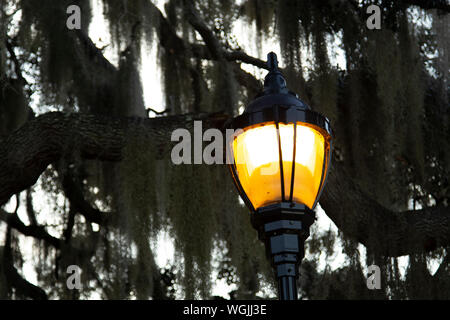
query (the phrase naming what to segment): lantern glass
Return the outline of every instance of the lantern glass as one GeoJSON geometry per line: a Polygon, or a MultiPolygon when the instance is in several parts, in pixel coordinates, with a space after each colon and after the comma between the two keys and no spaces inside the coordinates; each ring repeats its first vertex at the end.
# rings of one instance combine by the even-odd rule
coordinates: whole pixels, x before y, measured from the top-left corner
{"type": "Polygon", "coordinates": [[[291,123],[287,124],[265,123],[249,127],[234,137],[232,144],[232,151],[236,167],[236,173],[243,190],[255,209],[283,201],[289,201],[304,204],[312,209],[322,186],[328,163],[329,143],[329,135],[316,126],[301,122],[295,124],[291,123]]]}

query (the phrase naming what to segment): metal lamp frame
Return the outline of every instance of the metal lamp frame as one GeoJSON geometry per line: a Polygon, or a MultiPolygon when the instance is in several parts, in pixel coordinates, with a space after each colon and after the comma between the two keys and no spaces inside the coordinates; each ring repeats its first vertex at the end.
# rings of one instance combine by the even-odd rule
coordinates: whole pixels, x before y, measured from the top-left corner
{"type": "Polygon", "coordinates": [[[299,99],[296,94],[286,89],[286,81],[279,70],[276,55],[272,52],[267,55],[269,72],[265,79],[263,92],[246,108],[243,114],[229,121],[225,127],[236,130],[272,123],[275,123],[278,142],[281,201],[256,209],[247,195],[240,182],[231,145],[227,145],[226,154],[233,159],[228,159],[229,167],[235,185],[246,206],[251,210],[251,222],[254,228],[258,230],[259,238],[266,244],[266,253],[274,268],[278,279],[279,298],[283,300],[297,300],[296,280],[298,276],[298,268],[304,255],[304,242],[309,235],[309,228],[315,219],[314,209],[323,190],[330,165],[332,149],[332,133],[329,120],[321,114],[311,110],[309,106],[299,99]],[[314,204],[310,210],[305,204],[293,202],[294,187],[297,125],[302,123],[314,128],[322,134],[329,147],[324,149],[324,159],[319,187],[314,204]],[[289,196],[286,194],[284,188],[283,160],[279,128],[279,124],[290,124],[294,124],[294,136],[291,183],[289,196]]]}

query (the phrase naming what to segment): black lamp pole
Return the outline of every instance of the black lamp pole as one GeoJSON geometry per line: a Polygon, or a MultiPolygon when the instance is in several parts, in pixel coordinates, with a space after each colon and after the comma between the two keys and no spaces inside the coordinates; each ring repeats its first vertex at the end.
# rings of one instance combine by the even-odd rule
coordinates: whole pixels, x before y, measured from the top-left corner
{"type": "MultiPolygon", "coordinates": [[[[280,300],[297,300],[298,296],[297,283],[297,279],[299,275],[298,270],[304,255],[304,242],[309,235],[309,227],[313,222],[315,217],[314,212],[303,205],[284,202],[276,205],[266,207],[252,215],[252,223],[254,228],[258,230],[260,240],[264,242],[266,249],[266,254],[272,265],[275,271],[278,282],[278,292],[280,300]]],[[[270,71],[265,78],[263,95],[278,94],[294,95],[288,91],[285,80],[278,68],[278,61],[275,53],[271,52],[268,56],[267,64],[270,71]]]]}
{"type": "Polygon", "coordinates": [[[265,243],[267,257],[270,261],[275,271],[276,276],[278,280],[278,292],[280,300],[297,300],[297,279],[299,275],[298,270],[304,255],[304,242],[309,235],[309,227],[314,221],[314,212],[302,205],[296,204],[282,203],[267,207],[252,216],[252,223],[254,228],[258,230],[259,239],[265,243]]]}
{"type": "Polygon", "coordinates": [[[252,213],[251,218],[252,225],[258,232],[259,237],[265,244],[267,256],[270,260],[278,280],[279,300],[296,300],[298,295],[297,288],[298,269],[304,256],[304,243],[309,235],[309,229],[315,218],[314,211],[309,208],[315,208],[326,179],[328,167],[331,157],[331,127],[328,119],[318,113],[313,111],[292,92],[287,89],[285,80],[278,68],[277,56],[272,51],[268,56],[267,64],[269,72],[265,78],[263,92],[256,97],[254,101],[250,103],[242,114],[231,121],[229,125],[232,129],[243,128],[249,128],[267,123],[275,123],[277,129],[281,201],[275,203],[256,208],[247,195],[239,179],[236,164],[232,163],[229,167],[236,186],[242,198],[252,213]],[[283,159],[279,127],[280,123],[289,124],[287,123],[297,124],[302,123],[312,126],[321,132],[329,145],[324,148],[323,164],[319,188],[313,204],[309,207],[294,201],[294,186],[296,152],[302,152],[302,150],[296,150],[297,129],[294,125],[293,159],[283,159]],[[293,160],[289,187],[285,188],[285,182],[283,160],[293,160]]]}

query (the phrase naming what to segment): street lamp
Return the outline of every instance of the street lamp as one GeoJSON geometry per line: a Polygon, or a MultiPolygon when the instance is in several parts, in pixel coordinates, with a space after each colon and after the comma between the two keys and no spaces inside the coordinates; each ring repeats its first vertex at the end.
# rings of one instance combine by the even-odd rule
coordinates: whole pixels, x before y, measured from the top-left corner
{"type": "Polygon", "coordinates": [[[331,158],[331,131],[329,119],[313,111],[292,92],[286,88],[286,82],[279,70],[276,54],[272,52],[267,55],[269,72],[265,79],[263,92],[250,103],[241,115],[231,120],[228,126],[237,131],[227,146],[228,163],[235,184],[243,200],[251,211],[251,223],[258,232],[259,238],[265,243],[267,255],[275,270],[278,281],[279,300],[297,300],[296,280],[298,276],[298,267],[304,255],[304,242],[309,235],[309,228],[315,219],[314,210],[324,186],[331,158]]]}

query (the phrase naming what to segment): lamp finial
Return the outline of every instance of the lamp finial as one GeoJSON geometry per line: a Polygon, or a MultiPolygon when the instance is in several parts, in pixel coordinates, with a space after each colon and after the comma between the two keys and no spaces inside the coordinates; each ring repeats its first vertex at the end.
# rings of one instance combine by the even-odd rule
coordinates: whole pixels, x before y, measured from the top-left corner
{"type": "Polygon", "coordinates": [[[281,73],[278,68],[278,63],[277,56],[274,52],[270,52],[267,56],[267,66],[270,72],[266,75],[264,83],[264,94],[281,93],[288,93],[286,86],[286,81],[281,73]]]}
{"type": "Polygon", "coordinates": [[[267,56],[267,64],[269,71],[278,71],[278,64],[277,55],[273,52],[269,52],[267,56]]]}

